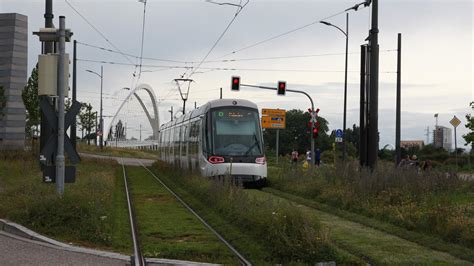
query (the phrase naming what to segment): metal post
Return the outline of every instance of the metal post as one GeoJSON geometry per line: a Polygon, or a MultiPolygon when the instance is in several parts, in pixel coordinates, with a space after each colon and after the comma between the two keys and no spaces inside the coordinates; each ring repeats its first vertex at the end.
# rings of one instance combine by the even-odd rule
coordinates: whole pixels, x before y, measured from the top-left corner
{"type": "Polygon", "coordinates": [[[101,80],[100,99],[100,131],[99,142],[100,149],[103,149],[103,122],[104,124],[103,117],[103,66],[101,66],[101,74],[100,76],[101,80]]]}
{"type": "Polygon", "coordinates": [[[366,96],[367,98],[366,91],[366,62],[367,56],[366,58],[367,45],[361,45],[361,56],[360,79],[360,121],[359,128],[360,126],[359,149],[359,158],[360,166],[366,166],[367,162],[367,129],[366,131],[367,124],[367,120],[366,96]]]}
{"type": "Polygon", "coordinates": [[[457,135],[456,128],[457,128],[455,125],[454,129],[454,133],[455,137],[454,135],[455,145],[455,151],[454,149],[455,153],[456,169],[457,172],[458,170],[458,162],[457,147],[457,135]]]}
{"type": "Polygon", "coordinates": [[[197,102],[194,102],[194,108],[197,109],[197,102]]]}
{"type": "Polygon", "coordinates": [[[378,154],[379,135],[378,134],[378,102],[379,64],[378,25],[378,0],[372,0],[372,27],[370,31],[369,41],[370,53],[370,80],[369,103],[368,149],[368,161],[367,165],[372,169],[374,169],[376,165],[378,154]]]}
{"type": "Polygon", "coordinates": [[[95,113],[96,122],[95,120],[95,143],[94,143],[97,148],[97,139],[98,125],[98,121],[97,110],[95,113]]]}
{"type": "Polygon", "coordinates": [[[185,110],[186,100],[188,99],[183,99],[183,111],[182,109],[183,115],[185,114],[185,110]]]}
{"type": "Polygon", "coordinates": [[[171,109],[169,111],[171,115],[171,121],[173,121],[173,106],[171,106],[171,109]]]}
{"type": "Polygon", "coordinates": [[[279,129],[277,129],[276,132],[276,163],[278,166],[279,160],[279,129]]]}
{"type": "Polygon", "coordinates": [[[346,37],[345,58],[345,71],[344,92],[344,104],[343,125],[343,162],[345,162],[346,152],[346,126],[347,106],[347,88],[348,68],[348,50],[349,20],[349,15],[350,14],[346,13],[346,37]]]}
{"type": "MultiPolygon", "coordinates": [[[[76,64],[77,58],[77,42],[78,41],[74,40],[73,45],[73,70],[72,91],[72,103],[76,102],[77,98],[77,68],[76,64]]],[[[70,131],[72,144],[75,150],[76,148],[76,120],[75,118],[72,124],[71,123],[71,127],[70,131]]]]}
{"type": "Polygon", "coordinates": [[[222,88],[220,88],[220,99],[222,99],[222,88]]]}
{"type": "Polygon", "coordinates": [[[138,128],[140,128],[139,133],[140,131],[140,143],[142,140],[142,127],[140,123],[140,127],[138,128]]]}
{"type": "Polygon", "coordinates": [[[397,62],[397,79],[396,112],[396,164],[395,164],[397,167],[401,160],[401,149],[400,145],[401,137],[401,33],[399,33],[398,36],[398,41],[397,62]]]}
{"type": "Polygon", "coordinates": [[[58,79],[57,83],[58,95],[58,143],[56,159],[56,184],[57,192],[61,197],[64,193],[65,167],[64,144],[65,124],[64,117],[65,119],[64,110],[65,112],[64,100],[65,94],[64,96],[65,82],[64,78],[65,72],[65,66],[64,62],[65,56],[65,19],[64,15],[59,17],[60,22],[59,31],[59,45],[58,72],[58,79]]]}

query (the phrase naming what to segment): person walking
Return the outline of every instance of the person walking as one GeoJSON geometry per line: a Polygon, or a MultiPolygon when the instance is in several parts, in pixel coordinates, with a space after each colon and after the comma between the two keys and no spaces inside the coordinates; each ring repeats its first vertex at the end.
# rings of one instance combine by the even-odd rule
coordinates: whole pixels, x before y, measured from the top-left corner
{"type": "Polygon", "coordinates": [[[291,154],[291,156],[292,164],[295,166],[297,164],[299,155],[298,151],[295,149],[294,148],[291,154]]]}
{"type": "Polygon", "coordinates": [[[321,156],[321,152],[319,148],[317,148],[315,152],[315,166],[316,164],[319,168],[320,164],[321,156]]]}

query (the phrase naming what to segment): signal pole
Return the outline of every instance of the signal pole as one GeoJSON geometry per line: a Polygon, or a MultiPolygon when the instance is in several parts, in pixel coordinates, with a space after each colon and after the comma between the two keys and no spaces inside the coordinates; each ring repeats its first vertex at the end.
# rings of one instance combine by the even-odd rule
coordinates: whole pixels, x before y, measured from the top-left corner
{"type": "Polygon", "coordinates": [[[379,136],[378,127],[378,95],[379,73],[379,55],[378,32],[379,32],[378,25],[378,0],[372,0],[372,26],[369,37],[370,61],[370,73],[369,106],[368,133],[368,144],[367,149],[368,159],[367,166],[374,170],[376,165],[378,153],[379,136]]]}
{"type": "Polygon", "coordinates": [[[398,36],[398,41],[397,62],[397,80],[396,113],[396,165],[397,167],[401,160],[401,149],[400,145],[401,137],[401,33],[399,33],[398,36]]]}
{"type": "Polygon", "coordinates": [[[64,141],[65,121],[64,122],[65,114],[64,115],[65,108],[64,103],[65,82],[64,78],[65,70],[65,35],[66,37],[65,28],[65,17],[60,15],[59,19],[60,23],[59,28],[59,51],[58,66],[57,70],[58,74],[57,76],[58,104],[58,142],[56,158],[56,186],[58,194],[61,196],[64,194],[65,170],[64,141]]]}

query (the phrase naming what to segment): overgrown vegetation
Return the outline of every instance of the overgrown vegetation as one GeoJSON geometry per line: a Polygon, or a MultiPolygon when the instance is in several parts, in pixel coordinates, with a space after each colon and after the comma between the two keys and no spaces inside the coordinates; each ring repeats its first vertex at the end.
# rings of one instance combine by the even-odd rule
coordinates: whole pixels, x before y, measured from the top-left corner
{"type": "Polygon", "coordinates": [[[382,220],[407,229],[440,237],[446,241],[462,245],[469,248],[474,248],[474,181],[463,181],[454,174],[434,171],[422,172],[408,170],[400,171],[394,170],[392,165],[380,163],[378,169],[373,172],[359,169],[358,165],[354,162],[346,165],[337,165],[337,167],[325,166],[312,171],[304,171],[300,169],[290,169],[289,164],[281,168],[271,168],[270,179],[271,186],[279,190],[287,192],[324,203],[336,208],[346,210],[382,220]]]}
{"type": "MultiPolygon", "coordinates": [[[[241,229],[242,233],[250,235],[258,243],[264,246],[268,255],[260,260],[273,263],[291,262],[310,263],[321,261],[344,260],[328,241],[327,232],[322,231],[320,224],[314,217],[306,216],[293,205],[285,202],[263,200],[246,193],[240,188],[227,182],[219,182],[209,181],[195,175],[179,173],[163,163],[157,162],[154,166],[155,171],[160,173],[160,177],[165,177],[167,182],[182,188],[186,188],[187,192],[197,198],[204,206],[215,211],[228,222],[241,229]]],[[[243,253],[247,247],[243,247],[243,253]]]]}
{"type": "Polygon", "coordinates": [[[116,170],[118,165],[111,161],[91,160],[83,159],[83,163],[77,165],[77,173],[76,184],[66,184],[64,197],[57,197],[54,184],[46,184],[41,182],[41,173],[36,158],[24,152],[9,152],[0,153],[0,217],[14,221],[40,233],[60,240],[124,252],[130,254],[131,247],[127,222],[126,202],[124,198],[123,185],[117,177],[121,175],[116,170]]]}

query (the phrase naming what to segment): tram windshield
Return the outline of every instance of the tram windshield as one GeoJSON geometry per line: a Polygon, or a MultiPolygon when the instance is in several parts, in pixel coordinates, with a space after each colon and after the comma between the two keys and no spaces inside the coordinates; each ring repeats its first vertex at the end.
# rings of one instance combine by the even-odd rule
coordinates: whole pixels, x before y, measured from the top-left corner
{"type": "Polygon", "coordinates": [[[212,140],[213,154],[221,156],[263,156],[263,149],[261,131],[259,124],[259,116],[257,110],[248,108],[228,107],[230,108],[220,108],[212,111],[212,140]]]}

